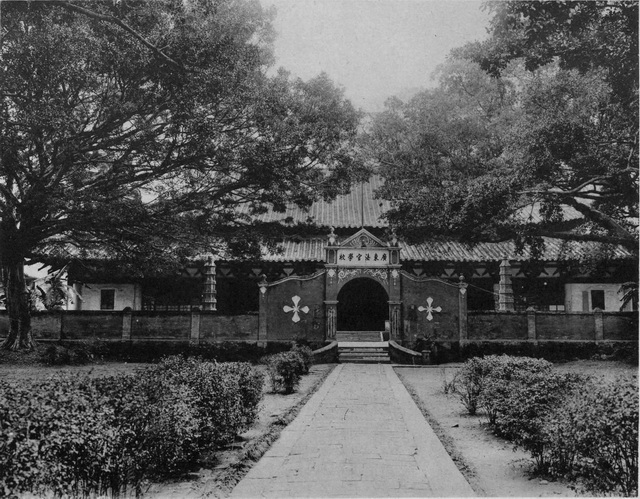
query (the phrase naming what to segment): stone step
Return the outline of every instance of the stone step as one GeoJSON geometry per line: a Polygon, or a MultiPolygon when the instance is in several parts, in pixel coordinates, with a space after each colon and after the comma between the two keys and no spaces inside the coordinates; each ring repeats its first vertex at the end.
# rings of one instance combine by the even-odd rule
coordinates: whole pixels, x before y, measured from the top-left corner
{"type": "Polygon", "coordinates": [[[385,364],[390,363],[390,358],[387,356],[367,356],[347,357],[339,356],[339,363],[348,363],[352,364],[363,363],[383,363],[385,364]]]}
{"type": "Polygon", "coordinates": [[[387,354],[388,352],[388,347],[341,347],[339,346],[338,350],[340,354],[341,353],[366,353],[387,354]]]}
{"type": "Polygon", "coordinates": [[[390,363],[390,359],[387,346],[338,346],[339,360],[342,363],[390,363]]]}
{"type": "Polygon", "coordinates": [[[356,342],[360,341],[367,342],[372,342],[381,341],[382,337],[381,332],[377,331],[336,331],[336,339],[338,342],[343,341],[356,342]]]}

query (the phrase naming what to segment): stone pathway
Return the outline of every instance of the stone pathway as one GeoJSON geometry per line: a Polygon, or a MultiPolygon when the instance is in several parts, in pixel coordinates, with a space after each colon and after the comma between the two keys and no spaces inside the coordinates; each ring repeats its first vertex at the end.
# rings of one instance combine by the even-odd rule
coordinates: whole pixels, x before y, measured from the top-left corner
{"type": "Polygon", "coordinates": [[[340,364],[332,373],[271,448],[233,490],[232,497],[458,497],[475,495],[416,406],[390,365],[376,364],[340,364]]]}

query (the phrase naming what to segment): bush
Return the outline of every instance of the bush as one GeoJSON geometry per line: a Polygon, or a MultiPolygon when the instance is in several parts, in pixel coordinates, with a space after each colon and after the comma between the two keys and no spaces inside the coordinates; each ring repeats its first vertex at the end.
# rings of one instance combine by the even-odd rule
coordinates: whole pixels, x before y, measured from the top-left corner
{"type": "Polygon", "coordinates": [[[512,388],[509,382],[525,374],[547,373],[551,372],[552,364],[546,360],[527,357],[515,357],[504,355],[500,356],[493,356],[486,359],[490,362],[491,368],[485,377],[483,388],[478,397],[478,404],[488,418],[490,424],[495,424],[498,413],[502,410],[502,406],[504,402],[509,396],[512,388]]]}
{"type": "Polygon", "coordinates": [[[74,376],[58,377],[42,382],[26,382],[17,386],[0,383],[0,497],[27,494],[64,496],[121,495],[131,488],[140,496],[147,480],[182,471],[194,463],[201,452],[224,444],[251,425],[256,417],[262,391],[263,375],[247,364],[218,364],[174,357],[135,374],[93,379],[74,376]]]}
{"type": "Polygon", "coordinates": [[[270,354],[291,350],[291,343],[285,342],[269,342],[264,346],[260,346],[256,343],[227,341],[218,343],[204,343],[193,345],[187,342],[161,341],[124,342],[116,341],[97,341],[92,347],[92,352],[95,356],[104,360],[115,361],[150,363],[158,362],[165,357],[178,355],[187,358],[195,357],[205,360],[214,360],[218,362],[247,362],[256,363],[263,357],[270,354]]]}
{"type": "Polygon", "coordinates": [[[229,443],[240,433],[249,428],[256,418],[261,400],[264,379],[262,374],[246,363],[226,363],[216,364],[192,358],[170,357],[163,360],[160,364],[145,371],[152,379],[156,376],[167,377],[190,391],[192,400],[197,412],[199,440],[201,448],[210,450],[229,443]]]}
{"type": "Polygon", "coordinates": [[[455,379],[455,390],[470,415],[475,415],[481,404],[489,413],[491,418],[495,410],[491,407],[492,397],[483,397],[483,393],[489,386],[493,390],[500,390],[502,386],[501,380],[509,380],[515,373],[548,371],[552,368],[550,363],[541,359],[535,359],[527,357],[515,357],[504,355],[499,356],[492,355],[482,358],[474,358],[467,360],[455,379]]]}
{"type": "Polygon", "coordinates": [[[199,452],[200,428],[194,392],[190,387],[181,383],[170,375],[150,370],[140,370],[134,376],[122,375],[96,380],[96,384],[104,399],[104,403],[113,410],[116,448],[120,460],[132,482],[139,487],[143,480],[156,478],[182,470],[195,462],[199,452]]]}
{"type": "Polygon", "coordinates": [[[93,361],[92,345],[85,341],[72,344],[60,343],[47,345],[40,355],[40,362],[46,365],[83,365],[93,361]]]}
{"type": "MultiPolygon", "coordinates": [[[[495,433],[513,442],[516,446],[530,452],[535,462],[537,471],[546,471],[547,463],[547,439],[543,429],[547,417],[571,392],[578,384],[584,381],[582,377],[571,374],[561,374],[544,370],[536,372],[526,372],[516,373],[511,379],[502,381],[505,386],[498,392],[494,392],[495,396],[491,403],[495,411],[493,427],[495,433]]],[[[488,391],[484,396],[488,398],[488,391]]]]}
{"type": "Polygon", "coordinates": [[[110,491],[118,493],[125,478],[124,473],[118,474],[117,464],[120,457],[115,450],[112,410],[102,403],[102,398],[88,378],[61,376],[46,381],[27,383],[17,387],[0,383],[0,495],[7,496],[29,493],[40,495],[51,493],[57,496],[85,496],[90,494],[103,495],[110,491]]]}
{"type": "Polygon", "coordinates": [[[549,471],[556,475],[579,478],[587,492],[594,495],[613,494],[634,498],[638,493],[638,392],[636,382],[628,378],[618,378],[614,383],[591,382],[584,384],[576,390],[568,402],[558,407],[545,422],[544,430],[548,443],[548,460],[549,471]]]}
{"type": "Polygon", "coordinates": [[[302,374],[308,374],[311,366],[313,365],[313,353],[310,347],[305,345],[295,344],[294,345],[291,350],[291,351],[299,354],[303,362],[304,369],[302,374]]]}
{"type": "Polygon", "coordinates": [[[301,377],[305,370],[304,362],[302,357],[298,352],[293,351],[275,354],[264,358],[264,363],[267,368],[267,372],[270,379],[273,392],[283,391],[286,394],[293,393],[298,384],[301,377]]]}

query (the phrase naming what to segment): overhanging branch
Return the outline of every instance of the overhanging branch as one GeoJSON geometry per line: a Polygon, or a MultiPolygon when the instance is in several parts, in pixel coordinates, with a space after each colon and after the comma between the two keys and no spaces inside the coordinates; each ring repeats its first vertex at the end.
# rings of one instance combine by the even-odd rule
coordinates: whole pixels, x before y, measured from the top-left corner
{"type": "Polygon", "coordinates": [[[177,69],[184,70],[184,66],[165,54],[161,49],[154,45],[133,29],[122,21],[114,16],[102,14],[78,6],[65,1],[52,1],[50,3],[87,16],[96,19],[110,23],[118,26],[125,31],[130,34],[153,52],[159,57],[164,60],[177,69]]]}

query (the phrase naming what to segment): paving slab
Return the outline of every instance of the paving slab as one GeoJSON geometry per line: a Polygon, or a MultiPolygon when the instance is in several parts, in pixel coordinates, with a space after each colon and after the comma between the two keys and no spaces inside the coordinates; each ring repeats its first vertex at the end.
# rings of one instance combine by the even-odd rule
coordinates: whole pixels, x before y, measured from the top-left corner
{"type": "Polygon", "coordinates": [[[337,366],[288,427],[284,429],[280,437],[233,490],[231,497],[470,497],[476,495],[457,468],[390,365],[376,364],[342,364],[337,366]]]}

